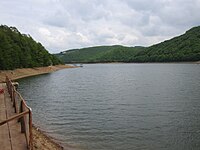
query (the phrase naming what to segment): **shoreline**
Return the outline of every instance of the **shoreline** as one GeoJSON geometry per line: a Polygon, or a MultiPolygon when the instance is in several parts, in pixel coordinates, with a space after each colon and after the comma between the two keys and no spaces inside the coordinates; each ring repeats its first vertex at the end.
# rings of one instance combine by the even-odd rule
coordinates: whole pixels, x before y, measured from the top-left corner
{"type": "Polygon", "coordinates": [[[178,62],[75,62],[71,63],[67,62],[67,64],[75,64],[73,63],[77,64],[75,63],[80,64],[200,64],[200,61],[187,61],[183,62],[185,61],[181,62],[182,61],[178,62]]]}
{"type": "Polygon", "coordinates": [[[54,140],[54,138],[49,135],[42,130],[38,127],[33,124],[32,133],[33,131],[33,150],[64,150],[64,148],[61,143],[58,143],[60,142],[54,140]]]}
{"type": "MultiPolygon", "coordinates": [[[[40,75],[49,73],[57,71],[63,69],[72,68],[76,68],[78,67],[67,65],[58,65],[54,66],[43,67],[31,68],[27,68],[11,70],[0,70],[0,83],[5,81],[6,74],[11,80],[15,80],[32,76],[40,75]]],[[[33,129],[32,127],[33,136],[33,150],[64,150],[64,148],[61,143],[60,143],[57,141],[52,137],[43,131],[38,127],[33,124],[33,129]]]]}
{"type": "Polygon", "coordinates": [[[41,127],[37,124],[33,124],[32,126],[33,138],[33,150],[82,150],[82,148],[78,145],[71,144],[67,143],[63,143],[63,141],[58,138],[55,137],[49,133],[48,132],[48,131],[41,127]]]}
{"type": "Polygon", "coordinates": [[[5,76],[7,75],[11,80],[15,80],[27,77],[34,76],[38,75],[45,74],[57,71],[62,69],[71,68],[76,68],[76,67],[68,65],[57,65],[55,66],[42,67],[32,68],[27,68],[11,70],[0,70],[0,83],[3,82],[5,82],[5,76]]]}

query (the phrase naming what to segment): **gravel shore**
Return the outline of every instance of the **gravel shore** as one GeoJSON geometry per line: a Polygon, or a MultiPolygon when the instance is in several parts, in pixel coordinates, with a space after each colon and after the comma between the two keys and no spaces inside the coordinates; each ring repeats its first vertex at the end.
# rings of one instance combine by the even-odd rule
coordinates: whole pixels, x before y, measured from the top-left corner
{"type": "Polygon", "coordinates": [[[33,127],[33,150],[62,150],[64,149],[59,143],[54,141],[53,138],[52,138],[49,136],[44,132],[38,128],[34,126],[33,127]]]}

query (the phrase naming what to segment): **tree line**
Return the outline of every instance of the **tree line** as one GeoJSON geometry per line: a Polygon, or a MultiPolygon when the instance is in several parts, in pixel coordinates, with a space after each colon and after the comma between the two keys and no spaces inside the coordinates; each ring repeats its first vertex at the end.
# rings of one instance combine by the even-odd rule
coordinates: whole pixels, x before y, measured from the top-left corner
{"type": "Polygon", "coordinates": [[[35,41],[30,35],[22,34],[20,33],[16,27],[9,27],[5,25],[1,25],[0,28],[0,70],[4,70],[20,68],[26,68],[39,67],[53,65],[61,64],[62,62],[56,57],[48,52],[41,43],[35,41]]]}

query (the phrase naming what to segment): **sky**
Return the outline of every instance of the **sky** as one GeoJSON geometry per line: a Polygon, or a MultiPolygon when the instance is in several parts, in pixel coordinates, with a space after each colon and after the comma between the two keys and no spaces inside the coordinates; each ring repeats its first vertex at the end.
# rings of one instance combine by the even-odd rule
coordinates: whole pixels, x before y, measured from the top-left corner
{"type": "Polygon", "coordinates": [[[0,24],[17,27],[21,33],[29,34],[38,42],[42,43],[45,47],[48,50],[52,53],[58,53],[58,52],[70,49],[102,45],[113,45],[136,46],[149,46],[182,34],[192,27],[200,25],[200,0],[0,0],[0,24]]]}

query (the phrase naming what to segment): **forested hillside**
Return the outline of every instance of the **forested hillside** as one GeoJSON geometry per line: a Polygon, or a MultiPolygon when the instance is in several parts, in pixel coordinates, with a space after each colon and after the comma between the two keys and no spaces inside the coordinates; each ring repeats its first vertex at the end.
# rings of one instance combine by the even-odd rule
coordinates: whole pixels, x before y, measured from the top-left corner
{"type": "Polygon", "coordinates": [[[80,49],[71,50],[62,52],[55,55],[67,63],[82,62],[86,62],[90,63],[95,62],[170,62],[193,61],[199,61],[200,59],[200,26],[193,28],[189,30],[184,34],[180,36],[171,39],[149,47],[135,47],[113,46],[106,46],[92,47],[80,49]]]}
{"type": "Polygon", "coordinates": [[[126,47],[118,45],[113,45],[115,46],[99,46],[86,48],[80,49],[75,49],[67,51],[65,51],[55,55],[66,63],[73,63],[80,62],[84,63],[91,62],[89,63],[104,62],[130,62],[131,59],[140,51],[146,48],[142,47],[126,47]]]}
{"type": "Polygon", "coordinates": [[[53,55],[52,55],[43,47],[41,43],[36,43],[38,42],[34,41],[30,35],[21,34],[15,27],[9,27],[1,24],[0,29],[0,70],[5,70],[18,68],[37,67],[45,66],[54,65],[62,63],[58,58],[53,55]]]}
{"type": "Polygon", "coordinates": [[[200,59],[200,26],[196,27],[195,27],[189,30],[184,34],[182,35],[160,43],[149,47],[142,51],[136,54],[132,61],[139,62],[172,62],[191,61],[199,61],[200,59]]]}

